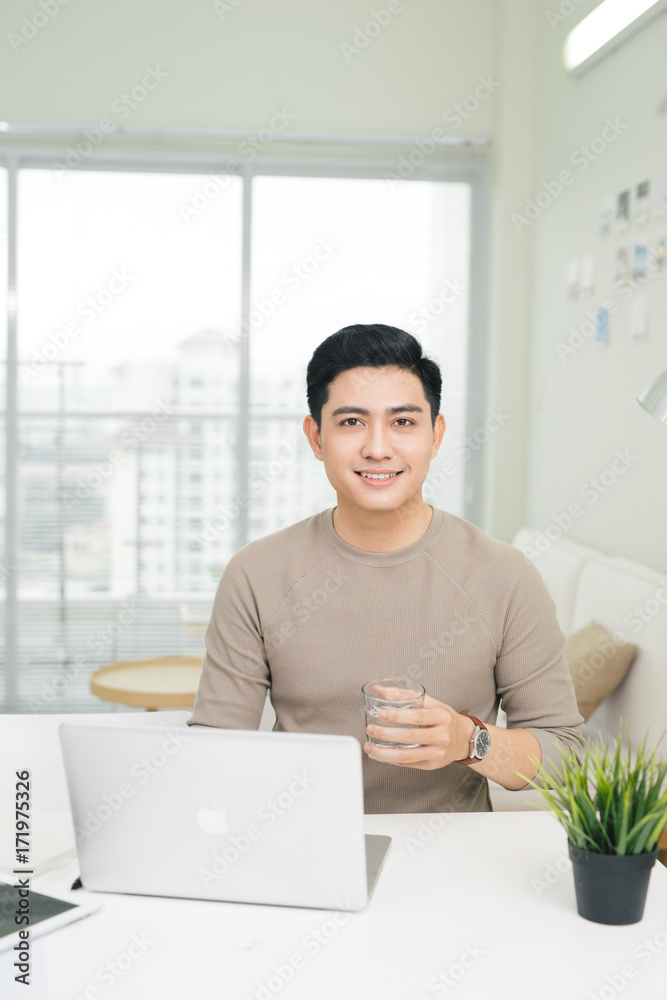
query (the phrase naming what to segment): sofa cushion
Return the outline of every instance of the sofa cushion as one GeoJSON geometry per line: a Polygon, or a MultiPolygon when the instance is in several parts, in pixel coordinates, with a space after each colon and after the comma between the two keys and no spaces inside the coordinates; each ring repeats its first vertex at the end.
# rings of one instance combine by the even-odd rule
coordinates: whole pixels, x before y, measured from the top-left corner
{"type": "Polygon", "coordinates": [[[667,575],[635,563],[631,570],[629,560],[606,557],[587,561],[580,579],[575,602],[572,632],[593,620],[605,627],[617,643],[623,641],[637,644],[639,648],[635,661],[622,682],[598,707],[587,722],[586,735],[599,733],[606,738],[616,737],[620,718],[627,719],[630,738],[633,746],[637,746],[650,725],[650,740],[657,743],[664,732],[667,719],[666,655],[667,645],[667,575]]]}
{"type": "Polygon", "coordinates": [[[578,709],[586,721],[606,697],[617,688],[625,676],[637,654],[638,647],[634,644],[615,640],[610,633],[594,620],[567,637],[565,655],[574,685],[578,709]]]}

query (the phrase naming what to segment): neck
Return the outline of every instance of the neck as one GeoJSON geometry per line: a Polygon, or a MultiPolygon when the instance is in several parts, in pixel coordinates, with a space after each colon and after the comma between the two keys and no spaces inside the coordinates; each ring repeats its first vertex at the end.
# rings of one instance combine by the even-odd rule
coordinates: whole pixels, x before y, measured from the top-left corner
{"type": "Polygon", "coordinates": [[[342,540],[355,547],[370,552],[388,552],[407,547],[420,539],[429,527],[433,514],[433,507],[426,503],[419,497],[416,502],[391,511],[366,511],[345,505],[344,501],[334,508],[333,515],[334,530],[342,540]]]}

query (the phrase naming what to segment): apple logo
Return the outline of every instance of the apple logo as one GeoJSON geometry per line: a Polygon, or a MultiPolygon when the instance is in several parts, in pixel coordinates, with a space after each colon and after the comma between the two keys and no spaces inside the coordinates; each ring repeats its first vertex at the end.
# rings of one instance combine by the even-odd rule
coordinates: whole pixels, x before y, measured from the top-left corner
{"type": "Polygon", "coordinates": [[[230,828],[225,818],[226,814],[225,810],[217,806],[217,803],[213,803],[210,807],[202,807],[197,810],[196,817],[197,823],[200,828],[205,834],[222,836],[228,833],[230,828]]]}

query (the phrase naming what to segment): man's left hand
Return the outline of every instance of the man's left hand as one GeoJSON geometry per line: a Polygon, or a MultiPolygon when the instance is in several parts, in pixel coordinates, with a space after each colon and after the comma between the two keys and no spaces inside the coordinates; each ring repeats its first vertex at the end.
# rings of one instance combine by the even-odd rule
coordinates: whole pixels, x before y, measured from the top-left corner
{"type": "Polygon", "coordinates": [[[426,695],[423,709],[387,709],[383,721],[403,724],[405,728],[392,728],[379,725],[367,726],[365,733],[379,739],[387,739],[393,742],[417,743],[421,746],[403,749],[381,747],[369,742],[364,743],[364,750],[371,759],[403,766],[431,770],[443,767],[468,756],[470,751],[470,741],[475,729],[475,723],[467,716],[461,714],[446,704],[426,695]]]}

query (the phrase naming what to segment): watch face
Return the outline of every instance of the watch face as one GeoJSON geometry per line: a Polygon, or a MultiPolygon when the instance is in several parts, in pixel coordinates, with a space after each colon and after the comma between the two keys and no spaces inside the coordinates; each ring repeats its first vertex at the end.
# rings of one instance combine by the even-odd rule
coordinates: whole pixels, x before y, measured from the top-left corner
{"type": "Polygon", "coordinates": [[[475,741],[475,754],[478,758],[482,758],[486,756],[490,749],[490,735],[487,730],[480,730],[475,741]]]}

